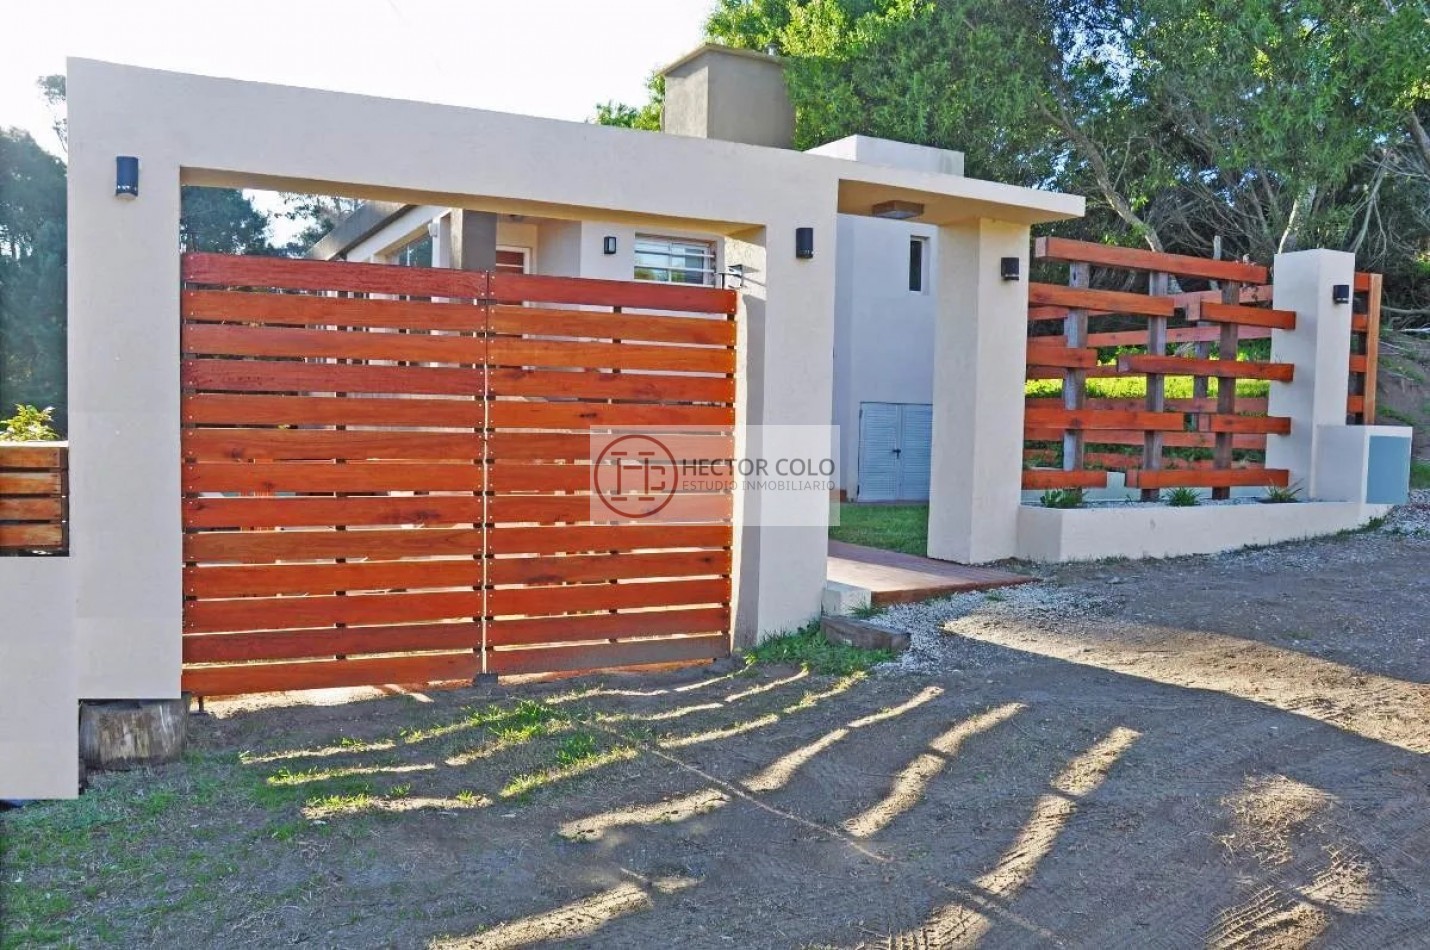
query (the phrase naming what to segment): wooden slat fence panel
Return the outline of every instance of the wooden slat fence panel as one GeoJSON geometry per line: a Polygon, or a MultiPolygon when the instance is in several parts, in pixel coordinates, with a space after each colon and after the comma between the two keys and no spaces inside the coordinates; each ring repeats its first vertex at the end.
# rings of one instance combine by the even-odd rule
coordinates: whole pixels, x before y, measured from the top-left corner
{"type": "Polygon", "coordinates": [[[615,469],[593,467],[592,430],[659,426],[676,458],[728,458],[734,449],[736,295],[708,288],[198,254],[184,257],[182,309],[184,579],[184,688],[199,695],[473,678],[478,673],[535,673],[716,658],[729,652],[734,496],[715,490],[687,498],[680,523],[620,523],[593,510],[591,487],[608,485],[615,469]]]}
{"type": "MultiPolygon", "coordinates": [[[[1227,497],[1230,487],[1285,485],[1286,472],[1265,469],[1262,457],[1268,437],[1289,434],[1290,419],[1267,417],[1268,397],[1252,388],[1249,395],[1238,388],[1292,381],[1294,366],[1236,356],[1241,344],[1295,328],[1296,314],[1272,308],[1268,268],[1244,262],[1202,259],[1053,238],[1037,239],[1034,258],[1069,264],[1069,285],[1029,284],[1028,379],[1061,381],[1061,391],[1026,401],[1024,489],[1100,486],[1108,470],[1128,472],[1127,487],[1141,489],[1143,500],[1155,500],[1162,489],[1185,486],[1211,489],[1214,497],[1227,497]],[[1144,395],[1105,397],[1096,388],[1123,379],[1145,381],[1144,395]],[[1057,335],[1042,332],[1053,319],[1065,324],[1057,335]],[[1132,272],[1132,276],[1106,281],[1106,270],[1132,272]]],[[[1373,360],[1359,347],[1349,369],[1355,372],[1370,369],[1373,360]]],[[[1365,402],[1364,394],[1354,393],[1349,406],[1353,411],[1365,402]]]]}
{"type": "Polygon", "coordinates": [[[68,550],[68,447],[66,443],[22,443],[0,442],[0,555],[41,554],[62,554],[68,550]]]}

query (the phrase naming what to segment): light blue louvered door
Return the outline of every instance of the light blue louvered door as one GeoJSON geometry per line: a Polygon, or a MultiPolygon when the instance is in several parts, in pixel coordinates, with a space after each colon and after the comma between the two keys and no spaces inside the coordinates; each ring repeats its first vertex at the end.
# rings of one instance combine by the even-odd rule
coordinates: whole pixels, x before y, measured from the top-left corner
{"type": "Polygon", "coordinates": [[[919,501],[928,499],[931,458],[931,435],[932,413],[930,404],[861,403],[859,439],[859,476],[857,500],[865,502],[890,501],[919,501]]]}

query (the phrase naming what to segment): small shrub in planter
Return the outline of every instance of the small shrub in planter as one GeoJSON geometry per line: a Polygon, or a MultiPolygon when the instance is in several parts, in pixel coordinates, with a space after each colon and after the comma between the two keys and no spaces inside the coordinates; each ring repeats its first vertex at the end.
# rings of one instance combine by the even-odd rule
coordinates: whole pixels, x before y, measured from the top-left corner
{"type": "Polygon", "coordinates": [[[1299,485],[1293,484],[1286,487],[1268,486],[1264,497],[1260,500],[1264,503],[1275,504],[1294,503],[1300,501],[1301,489],[1299,485]]]}
{"type": "Polygon", "coordinates": [[[54,441],[60,438],[58,434],[51,426],[53,412],[51,408],[40,409],[31,405],[16,405],[14,415],[6,419],[0,419],[0,442],[25,442],[54,441]]]}
{"type": "Polygon", "coordinates": [[[1167,492],[1164,496],[1164,500],[1167,505],[1173,507],[1192,507],[1200,504],[1200,497],[1195,489],[1188,487],[1178,487],[1167,492]]]}
{"type": "Polygon", "coordinates": [[[1066,489],[1056,489],[1045,491],[1041,497],[1041,505],[1048,508],[1065,509],[1073,509],[1085,507],[1086,502],[1084,488],[1068,488],[1066,489]]]}

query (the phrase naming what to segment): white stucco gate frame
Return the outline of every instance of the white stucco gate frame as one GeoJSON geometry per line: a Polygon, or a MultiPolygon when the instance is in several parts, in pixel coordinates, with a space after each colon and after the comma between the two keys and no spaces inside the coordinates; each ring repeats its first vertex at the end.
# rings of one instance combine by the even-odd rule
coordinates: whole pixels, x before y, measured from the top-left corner
{"type": "MultiPolygon", "coordinates": [[[[1008,389],[979,376],[988,321],[1025,322],[1026,293],[999,280],[999,256],[1018,256],[1026,273],[1029,225],[1081,215],[1083,199],[950,175],[890,167],[829,156],[436,105],[162,72],[85,60],[68,63],[69,153],[69,387],[71,462],[71,556],[43,570],[0,568],[0,591],[20,583],[52,589],[51,608],[0,646],[24,662],[0,670],[0,696],[28,712],[24,744],[0,727],[0,771],[15,778],[0,794],[29,797],[74,794],[74,702],[81,699],[177,696],[181,669],[180,263],[178,242],[181,184],[246,187],[706,231],[725,236],[725,263],[745,265],[739,322],[738,400],[741,424],[828,424],[831,410],[836,214],[870,214],[873,204],[897,199],[925,205],[924,221],[941,227],[940,345],[974,408],[1008,389]],[[114,196],[117,156],[136,156],[140,163],[139,194],[130,201],[114,196]],[[813,228],[813,259],[796,258],[797,228],[813,228]]],[[[818,613],[825,576],[827,495],[816,491],[782,499],[809,527],[761,527],[759,492],[737,498],[735,644],[798,627],[818,613]]],[[[1021,430],[1021,398],[987,426],[935,432],[934,476],[967,483],[969,531],[979,504],[975,458],[982,440],[1021,430]]]]}

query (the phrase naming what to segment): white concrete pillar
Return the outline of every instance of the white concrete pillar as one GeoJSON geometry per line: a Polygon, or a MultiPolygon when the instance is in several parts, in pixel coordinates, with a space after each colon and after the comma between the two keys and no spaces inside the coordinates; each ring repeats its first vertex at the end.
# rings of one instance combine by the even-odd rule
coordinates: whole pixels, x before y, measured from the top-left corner
{"type": "Polygon", "coordinates": [[[928,552],[931,557],[968,563],[982,563],[1015,556],[1021,487],[1027,336],[1027,281],[1029,250],[1029,226],[982,219],[941,228],[937,258],[933,433],[928,552]],[[1020,281],[1000,278],[1000,258],[1018,257],[1020,281]]]}
{"type": "MultiPolygon", "coordinates": [[[[748,427],[786,425],[827,426],[830,420],[835,274],[835,215],[832,201],[828,212],[807,220],[790,220],[732,238],[725,245],[725,265],[743,264],[746,276],[741,294],[739,354],[737,385],[742,431],[736,454],[778,456],[781,447],[759,441],[779,434],[748,427]],[[815,229],[815,257],[804,261],[795,257],[795,228],[808,225],[815,229]]],[[[739,524],[735,629],[736,645],[749,646],[769,636],[796,629],[820,614],[827,564],[828,492],[813,491],[764,497],[767,493],[746,490],[737,501],[739,524]],[[782,509],[776,514],[765,510],[776,502],[782,509]],[[777,521],[780,526],[761,524],[764,520],[777,521]]]]}
{"type": "Polygon", "coordinates": [[[1314,466],[1319,426],[1346,424],[1352,305],[1333,303],[1333,285],[1353,285],[1355,262],[1353,253],[1316,249],[1275,255],[1273,307],[1296,312],[1298,320],[1294,331],[1273,330],[1271,360],[1296,366],[1292,383],[1270,383],[1269,415],[1291,417],[1290,435],[1268,437],[1266,467],[1289,470],[1291,482],[1300,486],[1306,499],[1322,497],[1314,466]]]}

